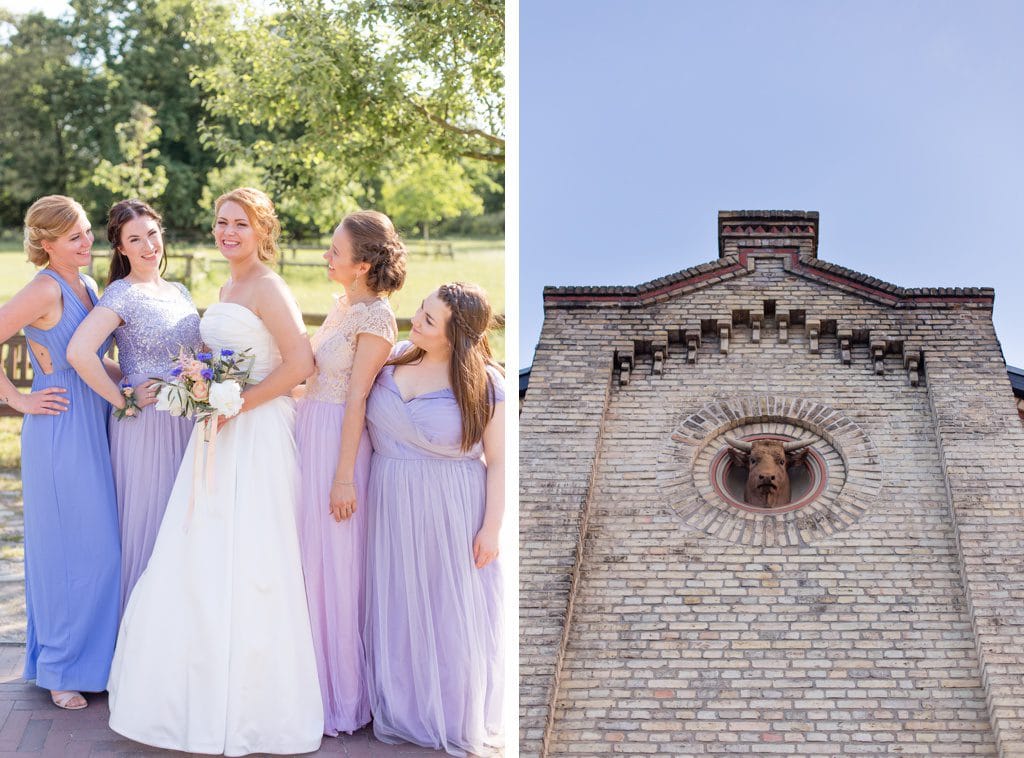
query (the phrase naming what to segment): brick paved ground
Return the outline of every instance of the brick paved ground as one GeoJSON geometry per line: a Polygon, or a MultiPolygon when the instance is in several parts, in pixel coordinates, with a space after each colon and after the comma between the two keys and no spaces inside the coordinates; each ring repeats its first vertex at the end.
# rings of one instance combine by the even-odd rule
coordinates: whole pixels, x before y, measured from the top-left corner
{"type": "MultiPolygon", "coordinates": [[[[188,755],[149,747],[124,738],[110,730],[107,725],[109,714],[106,695],[88,695],[90,707],[79,711],[63,711],[51,705],[47,692],[20,679],[25,649],[19,644],[0,643],[0,757],[28,754],[40,756],[87,756],[188,755]]],[[[325,738],[319,751],[310,755],[331,755],[359,757],[444,755],[439,752],[410,745],[396,746],[385,745],[374,739],[370,730],[364,729],[351,736],[345,735],[338,738],[325,738]]]]}

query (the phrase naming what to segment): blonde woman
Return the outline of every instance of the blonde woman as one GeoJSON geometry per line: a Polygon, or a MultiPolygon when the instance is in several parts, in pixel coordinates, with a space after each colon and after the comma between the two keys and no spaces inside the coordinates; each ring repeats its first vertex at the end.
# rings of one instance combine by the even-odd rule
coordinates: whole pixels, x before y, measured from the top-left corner
{"type": "MultiPolygon", "coordinates": [[[[95,282],[78,271],[90,261],[94,234],[81,206],[69,197],[54,195],[40,198],[29,209],[25,219],[24,246],[31,262],[43,268],[31,282],[0,308],[0,342],[24,329],[34,373],[31,394],[21,394],[6,375],[0,372],[0,399],[24,415],[21,452],[25,531],[27,637],[24,678],[50,690],[54,704],[70,711],[87,707],[81,692],[104,691],[117,627],[120,556],[117,511],[106,427],[109,404],[84,383],[64,357],[72,334],[98,301],[95,282]]],[[[107,339],[96,352],[101,357],[110,345],[107,339]]],[[[115,363],[105,367],[119,377],[115,363]]]]}
{"type": "Polygon", "coordinates": [[[108,687],[111,729],[141,743],[188,752],[239,755],[250,753],[300,754],[318,749],[323,731],[323,716],[295,522],[298,470],[294,436],[295,406],[289,392],[313,372],[313,356],[301,315],[284,281],[266,263],[274,258],[280,228],[270,199],[258,190],[243,188],[217,199],[214,239],[230,267],[230,277],[221,290],[221,301],[208,307],[199,325],[202,339],[211,351],[253,351],[250,383],[243,391],[241,413],[221,423],[209,472],[194,471],[195,445],[202,445],[206,423],[197,425],[174,485],[150,560],[125,607],[108,687]]]}

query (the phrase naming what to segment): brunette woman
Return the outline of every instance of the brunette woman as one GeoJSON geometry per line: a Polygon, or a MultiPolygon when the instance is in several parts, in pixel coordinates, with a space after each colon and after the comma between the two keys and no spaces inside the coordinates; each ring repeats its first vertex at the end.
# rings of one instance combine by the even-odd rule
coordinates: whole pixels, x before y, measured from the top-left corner
{"type": "Polygon", "coordinates": [[[502,678],[501,579],[497,562],[499,529],[504,508],[503,374],[492,359],[487,340],[492,311],[482,290],[473,284],[445,284],[427,297],[413,318],[409,341],[400,343],[377,380],[367,404],[367,422],[374,449],[368,494],[370,522],[367,546],[367,614],[364,637],[375,736],[386,742],[406,741],[460,755],[487,755],[500,730],[502,678]]]}

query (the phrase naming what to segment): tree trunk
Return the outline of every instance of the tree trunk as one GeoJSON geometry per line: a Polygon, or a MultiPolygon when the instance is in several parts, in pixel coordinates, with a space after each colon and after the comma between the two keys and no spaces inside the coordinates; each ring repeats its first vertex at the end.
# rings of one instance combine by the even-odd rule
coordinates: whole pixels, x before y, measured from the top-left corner
{"type": "Polygon", "coordinates": [[[64,142],[61,130],[60,120],[55,118],[54,121],[54,128],[55,144],[57,155],[57,181],[56,190],[57,194],[67,194],[67,169],[64,142]]]}

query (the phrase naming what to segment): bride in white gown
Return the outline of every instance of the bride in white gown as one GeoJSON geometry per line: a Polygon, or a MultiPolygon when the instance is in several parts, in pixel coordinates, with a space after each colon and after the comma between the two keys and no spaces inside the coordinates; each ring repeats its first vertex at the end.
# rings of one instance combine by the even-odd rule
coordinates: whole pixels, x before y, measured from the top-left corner
{"type": "Polygon", "coordinates": [[[149,563],[125,607],[108,685],[111,729],[136,741],[163,748],[202,753],[304,753],[318,749],[323,731],[323,712],[301,568],[295,518],[298,470],[294,437],[294,405],[287,393],[313,371],[313,359],[301,316],[283,281],[262,263],[273,256],[278,227],[269,198],[256,190],[240,189],[218,198],[214,233],[218,246],[231,265],[231,277],[221,292],[222,301],[209,307],[200,324],[203,341],[213,350],[254,350],[254,364],[241,415],[223,422],[216,439],[213,487],[194,475],[193,463],[198,427],[186,452],[149,563]],[[194,494],[194,512],[188,520],[189,503],[194,494]]]}

